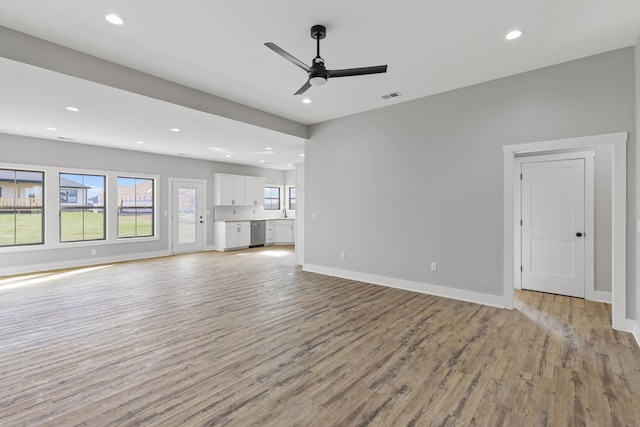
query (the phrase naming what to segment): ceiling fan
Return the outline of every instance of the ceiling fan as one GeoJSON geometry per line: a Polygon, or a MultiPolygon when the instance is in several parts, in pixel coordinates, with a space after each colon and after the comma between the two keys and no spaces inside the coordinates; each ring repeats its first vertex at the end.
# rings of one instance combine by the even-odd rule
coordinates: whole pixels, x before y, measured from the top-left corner
{"type": "Polygon", "coordinates": [[[329,78],[355,76],[371,74],[384,73],[387,71],[387,65],[357,68],[334,70],[325,69],[324,60],[320,55],[320,40],[326,37],[326,28],[322,25],[315,25],[311,27],[311,37],[316,40],[317,48],[317,54],[310,67],[298,59],[294,57],[272,42],[265,43],[265,45],[281,56],[302,69],[307,72],[309,77],[307,81],[294,95],[300,95],[307,91],[311,86],[324,86],[329,78]]]}

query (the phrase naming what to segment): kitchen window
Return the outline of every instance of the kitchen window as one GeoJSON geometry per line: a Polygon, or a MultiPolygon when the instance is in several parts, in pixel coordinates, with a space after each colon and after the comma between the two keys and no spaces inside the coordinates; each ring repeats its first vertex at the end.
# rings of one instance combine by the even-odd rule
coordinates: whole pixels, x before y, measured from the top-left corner
{"type": "Polygon", "coordinates": [[[296,210],[296,187],[289,187],[288,192],[288,196],[289,204],[288,202],[289,208],[289,210],[296,210]]]}
{"type": "Polygon", "coordinates": [[[44,206],[43,202],[44,172],[9,169],[0,169],[0,246],[15,246],[39,244],[44,244],[44,206]]]}
{"type": "Polygon", "coordinates": [[[280,210],[280,187],[265,187],[264,200],[264,210],[280,210]]]}

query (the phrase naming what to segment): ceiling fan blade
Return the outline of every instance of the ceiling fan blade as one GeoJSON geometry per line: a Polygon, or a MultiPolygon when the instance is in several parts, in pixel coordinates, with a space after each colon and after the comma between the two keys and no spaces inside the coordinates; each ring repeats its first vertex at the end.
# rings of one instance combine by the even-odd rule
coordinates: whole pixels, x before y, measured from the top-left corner
{"type": "Polygon", "coordinates": [[[311,70],[305,63],[294,57],[287,52],[282,49],[272,42],[268,42],[263,44],[275,52],[295,65],[301,68],[307,72],[311,70]]]}
{"type": "Polygon", "coordinates": [[[311,85],[308,79],[307,82],[293,95],[300,95],[307,91],[311,86],[311,85]]]}
{"type": "Polygon", "coordinates": [[[334,70],[327,70],[328,74],[328,77],[332,78],[334,77],[338,77],[355,76],[371,74],[384,73],[387,71],[387,65],[380,65],[382,66],[377,66],[357,68],[346,69],[334,70]]]}

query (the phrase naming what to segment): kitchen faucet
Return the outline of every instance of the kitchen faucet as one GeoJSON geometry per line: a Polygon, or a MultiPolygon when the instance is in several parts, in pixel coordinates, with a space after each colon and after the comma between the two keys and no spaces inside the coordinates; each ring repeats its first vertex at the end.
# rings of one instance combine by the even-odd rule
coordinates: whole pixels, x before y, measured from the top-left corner
{"type": "Polygon", "coordinates": [[[286,208],[283,208],[284,217],[286,220],[287,216],[286,208]]]}

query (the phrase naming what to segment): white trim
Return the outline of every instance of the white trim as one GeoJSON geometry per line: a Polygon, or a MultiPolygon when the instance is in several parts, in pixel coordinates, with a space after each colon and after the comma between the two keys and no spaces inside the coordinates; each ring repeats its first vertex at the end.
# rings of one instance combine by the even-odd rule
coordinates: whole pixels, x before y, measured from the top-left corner
{"type": "Polygon", "coordinates": [[[589,294],[587,298],[584,298],[592,301],[606,303],[611,304],[612,300],[612,292],[592,290],[589,294]]]}
{"type": "Polygon", "coordinates": [[[97,258],[74,260],[60,262],[50,263],[33,264],[15,267],[4,268],[0,269],[0,277],[5,276],[38,272],[97,265],[118,262],[123,262],[144,259],[162,257],[171,255],[170,251],[165,251],[145,252],[97,258]]]}
{"type": "Polygon", "coordinates": [[[637,321],[632,319],[626,319],[627,326],[626,330],[633,335],[635,339],[639,347],[640,345],[640,322],[637,321]]]}
{"type": "Polygon", "coordinates": [[[303,271],[321,274],[383,286],[448,298],[479,304],[500,308],[503,308],[503,297],[498,295],[493,295],[477,292],[412,281],[384,276],[339,269],[317,265],[309,264],[304,264],[303,271]]]}
{"type": "Polygon", "coordinates": [[[503,216],[504,221],[503,238],[503,274],[504,304],[505,308],[513,308],[514,295],[513,268],[513,257],[514,233],[513,229],[514,215],[513,206],[514,202],[513,173],[515,155],[521,153],[548,151],[554,149],[561,149],[581,147],[588,148],[597,145],[610,145],[612,150],[612,307],[612,325],[615,330],[626,330],[626,184],[627,177],[626,170],[626,145],[628,137],[627,132],[618,133],[509,145],[503,147],[503,166],[504,170],[503,189],[504,193],[503,216]]]}
{"type": "Polygon", "coordinates": [[[518,218],[522,218],[521,213],[521,182],[522,164],[529,163],[580,159],[584,160],[584,204],[585,210],[584,214],[585,224],[585,261],[584,284],[585,299],[603,301],[595,295],[595,283],[594,279],[595,259],[594,247],[595,243],[594,208],[594,189],[595,173],[594,168],[595,150],[556,154],[544,154],[514,158],[515,166],[513,171],[514,205],[514,219],[513,223],[514,243],[513,247],[514,255],[514,289],[521,289],[521,274],[518,270],[521,264],[521,236],[518,218]]]}

